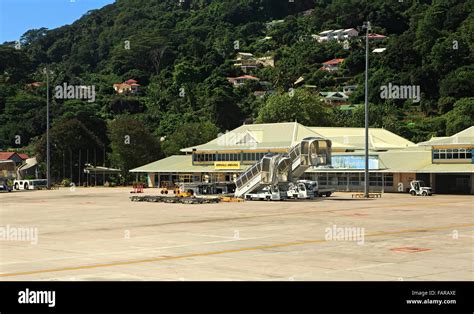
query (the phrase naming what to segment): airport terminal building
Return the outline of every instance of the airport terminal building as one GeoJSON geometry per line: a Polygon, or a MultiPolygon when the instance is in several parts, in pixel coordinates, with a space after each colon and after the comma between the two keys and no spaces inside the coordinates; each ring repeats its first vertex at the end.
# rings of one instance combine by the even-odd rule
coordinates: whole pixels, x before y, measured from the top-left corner
{"type": "MultiPolygon", "coordinates": [[[[333,188],[339,191],[362,191],[364,186],[364,128],[326,127],[307,127],[295,122],[289,123],[255,124],[243,125],[205,144],[181,149],[183,154],[168,157],[131,170],[134,173],[147,175],[148,187],[158,187],[171,186],[177,183],[200,183],[208,186],[213,193],[233,192],[233,183],[238,176],[268,153],[284,153],[306,137],[320,137],[332,140],[332,168],[324,167],[311,168],[304,173],[304,179],[318,180],[320,186],[333,188]]],[[[369,129],[369,147],[370,189],[374,192],[407,192],[412,180],[423,180],[432,187],[434,193],[474,194],[474,126],[449,137],[435,137],[428,141],[416,144],[384,129],[376,128],[369,129]]]]}

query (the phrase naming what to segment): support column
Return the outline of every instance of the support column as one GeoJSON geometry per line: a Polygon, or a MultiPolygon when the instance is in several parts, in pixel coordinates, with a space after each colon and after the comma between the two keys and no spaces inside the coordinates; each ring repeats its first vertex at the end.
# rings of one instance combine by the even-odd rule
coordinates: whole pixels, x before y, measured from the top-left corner
{"type": "Polygon", "coordinates": [[[385,187],[384,182],[385,184],[384,179],[384,174],[382,171],[382,193],[386,192],[384,191],[385,187]]]}
{"type": "Polygon", "coordinates": [[[470,176],[470,194],[474,194],[474,174],[471,173],[470,176]]]}
{"type": "Polygon", "coordinates": [[[435,175],[434,173],[430,173],[430,181],[429,185],[431,186],[433,194],[434,193],[436,193],[436,184],[435,175]]]}
{"type": "Polygon", "coordinates": [[[155,174],[151,173],[148,173],[147,178],[148,183],[147,181],[147,183],[149,187],[154,187],[154,178],[155,174]]]}
{"type": "Polygon", "coordinates": [[[350,190],[350,174],[348,171],[346,174],[346,191],[349,192],[350,190]]]}

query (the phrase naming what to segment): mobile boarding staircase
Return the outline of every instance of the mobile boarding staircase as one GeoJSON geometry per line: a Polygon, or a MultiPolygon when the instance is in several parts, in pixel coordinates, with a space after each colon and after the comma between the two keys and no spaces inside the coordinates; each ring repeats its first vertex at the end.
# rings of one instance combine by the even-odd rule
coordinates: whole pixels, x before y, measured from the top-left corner
{"type": "Polygon", "coordinates": [[[302,139],[302,141],[291,148],[288,153],[280,154],[267,154],[258,162],[237,178],[236,183],[235,197],[245,197],[246,194],[255,193],[267,189],[271,191],[281,191],[286,193],[287,187],[289,183],[297,180],[310,167],[314,166],[331,165],[331,141],[327,139],[316,137],[310,137],[302,139]]]}

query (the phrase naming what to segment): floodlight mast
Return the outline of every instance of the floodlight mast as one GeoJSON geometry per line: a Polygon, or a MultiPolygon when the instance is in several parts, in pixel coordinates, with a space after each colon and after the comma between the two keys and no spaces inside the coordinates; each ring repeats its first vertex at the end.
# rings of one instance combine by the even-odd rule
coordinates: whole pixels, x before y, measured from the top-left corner
{"type": "Polygon", "coordinates": [[[51,189],[50,170],[50,137],[49,133],[50,119],[50,110],[49,89],[49,77],[50,71],[49,66],[44,67],[44,72],[46,76],[47,86],[47,95],[46,122],[46,169],[47,189],[51,189]]]}
{"type": "Polygon", "coordinates": [[[364,197],[369,199],[369,186],[370,188],[369,181],[369,133],[368,128],[369,124],[368,103],[368,80],[369,58],[369,40],[368,36],[371,25],[369,21],[364,22],[362,28],[366,30],[366,35],[365,37],[366,41],[365,80],[365,107],[364,105],[365,111],[365,157],[364,180],[365,178],[364,187],[364,197]]]}

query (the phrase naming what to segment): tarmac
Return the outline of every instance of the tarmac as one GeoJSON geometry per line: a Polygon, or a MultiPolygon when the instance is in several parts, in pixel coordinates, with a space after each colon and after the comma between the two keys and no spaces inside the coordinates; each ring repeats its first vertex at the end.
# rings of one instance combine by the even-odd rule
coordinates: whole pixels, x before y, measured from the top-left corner
{"type": "MultiPolygon", "coordinates": [[[[313,200],[261,201],[209,204],[181,204],[130,202],[130,188],[64,188],[48,191],[19,191],[0,193],[0,280],[51,280],[96,281],[109,280],[222,281],[399,281],[450,280],[473,281],[474,239],[474,197],[470,195],[434,195],[430,197],[412,196],[406,194],[386,193],[379,199],[353,199],[350,193],[336,193],[328,198],[324,197],[313,200]]],[[[158,195],[158,189],[145,189],[144,195],[158,195]]]]}

